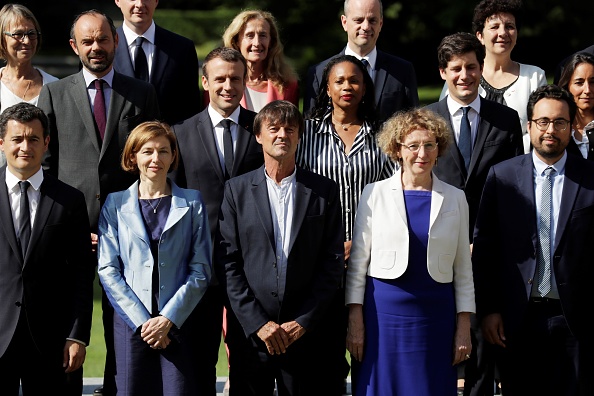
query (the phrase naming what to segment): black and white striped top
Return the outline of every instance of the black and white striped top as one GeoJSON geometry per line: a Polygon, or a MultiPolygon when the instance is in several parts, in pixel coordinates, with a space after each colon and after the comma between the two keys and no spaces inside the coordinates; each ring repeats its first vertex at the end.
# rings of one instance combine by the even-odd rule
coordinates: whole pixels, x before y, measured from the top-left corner
{"type": "Polygon", "coordinates": [[[349,155],[345,154],[344,145],[334,128],[330,120],[331,112],[322,119],[309,119],[305,121],[305,130],[298,147],[296,160],[298,165],[313,172],[327,177],[335,181],[339,186],[345,232],[345,241],[351,241],[355,215],[360,196],[364,188],[367,184],[387,178],[393,175],[397,165],[386,155],[379,148],[376,141],[376,133],[367,122],[364,122],[355,139],[349,155]]]}

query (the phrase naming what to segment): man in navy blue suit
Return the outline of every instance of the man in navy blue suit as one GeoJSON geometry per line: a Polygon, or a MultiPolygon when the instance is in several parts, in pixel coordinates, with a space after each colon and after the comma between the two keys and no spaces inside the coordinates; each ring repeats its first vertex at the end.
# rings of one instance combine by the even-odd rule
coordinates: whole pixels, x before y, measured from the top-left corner
{"type": "Polygon", "coordinates": [[[199,65],[194,43],[189,39],[174,33],[155,24],[153,20],[153,14],[160,0],[145,0],[141,1],[127,0],[115,0],[116,5],[121,9],[124,20],[123,25],[117,29],[119,40],[114,62],[114,69],[122,74],[143,79],[153,84],[157,93],[162,120],[171,125],[191,117],[202,109],[202,102],[199,87],[199,65]],[[145,74],[139,76],[140,70],[136,70],[136,57],[142,58],[146,63],[145,74]],[[143,53],[139,53],[135,43],[139,36],[143,53]]]}
{"type": "MultiPolygon", "coordinates": [[[[418,105],[418,97],[416,75],[413,65],[408,61],[377,49],[376,45],[383,23],[383,8],[381,0],[344,0],[344,13],[341,17],[342,26],[347,34],[348,41],[346,46],[339,55],[353,55],[358,59],[368,63],[367,70],[374,81],[376,106],[380,122],[384,121],[397,111],[407,109],[418,105]]],[[[331,59],[330,58],[308,69],[303,108],[305,115],[313,106],[320,89],[326,89],[319,86],[324,68],[331,59]]]]}
{"type": "Polygon", "coordinates": [[[226,184],[215,245],[215,271],[228,296],[226,341],[230,351],[230,375],[231,391],[238,389],[238,394],[253,396],[272,394],[276,382],[280,395],[342,395],[342,380],[333,374],[337,368],[327,364],[344,356],[344,351],[325,347],[340,332],[341,322],[332,320],[327,313],[340,288],[344,264],[343,231],[338,187],[334,181],[295,166],[295,153],[303,128],[303,119],[296,106],[287,101],[273,101],[264,107],[255,118],[254,129],[257,141],[263,146],[264,166],[228,180],[226,184]]]}
{"type": "Polygon", "coordinates": [[[591,244],[594,239],[594,163],[566,152],[576,111],[574,100],[568,92],[554,85],[539,87],[531,94],[527,109],[529,133],[533,152],[499,163],[491,168],[484,187],[474,234],[473,267],[478,318],[481,324],[485,340],[494,345],[497,353],[502,390],[505,395],[593,395],[594,391],[592,376],[594,361],[589,313],[591,309],[591,283],[594,278],[591,244]]]}

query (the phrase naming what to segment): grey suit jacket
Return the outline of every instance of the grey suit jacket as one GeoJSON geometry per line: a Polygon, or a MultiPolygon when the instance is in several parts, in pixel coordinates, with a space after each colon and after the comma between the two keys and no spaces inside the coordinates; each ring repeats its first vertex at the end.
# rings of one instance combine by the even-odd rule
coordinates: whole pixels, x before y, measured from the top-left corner
{"type": "Polygon", "coordinates": [[[120,159],[128,134],[141,122],[158,119],[160,115],[154,88],[151,84],[114,72],[111,100],[108,111],[104,141],[101,142],[93,116],[83,74],[80,72],[44,86],[40,94],[38,105],[49,117],[50,139],[49,147],[43,162],[44,169],[84,193],[92,231],[96,232],[100,209],[108,193],[126,189],[136,180],[136,176],[121,170],[120,159]]]}
{"type": "Polygon", "coordinates": [[[47,358],[54,359],[61,356],[67,338],[73,338],[89,344],[92,315],[94,263],[89,236],[89,225],[83,196],[80,192],[45,173],[40,189],[41,195],[27,251],[23,259],[15,234],[9,198],[5,181],[6,167],[1,167],[0,173],[0,357],[4,354],[15,333],[20,315],[27,315],[28,330],[40,351],[47,358]]]}
{"type": "MultiPolygon", "coordinates": [[[[472,237],[475,222],[484,184],[490,167],[504,160],[523,154],[522,131],[518,114],[515,110],[501,104],[481,98],[480,121],[478,128],[468,172],[466,171],[463,158],[452,134],[449,148],[439,159],[434,171],[440,180],[464,190],[469,207],[469,236],[472,237]]],[[[427,106],[427,108],[439,114],[446,119],[448,125],[452,131],[451,119],[447,104],[447,97],[440,101],[427,106]]]]}

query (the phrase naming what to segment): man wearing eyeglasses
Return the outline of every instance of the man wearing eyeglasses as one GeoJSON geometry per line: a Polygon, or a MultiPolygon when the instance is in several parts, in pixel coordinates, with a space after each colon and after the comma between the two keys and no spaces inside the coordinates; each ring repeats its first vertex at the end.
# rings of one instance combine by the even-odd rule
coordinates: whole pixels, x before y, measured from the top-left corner
{"type": "Polygon", "coordinates": [[[479,209],[474,236],[473,263],[477,309],[477,318],[481,321],[485,340],[495,345],[504,395],[594,395],[592,375],[594,367],[594,353],[588,314],[591,310],[591,281],[594,277],[591,244],[594,239],[594,163],[566,152],[571,136],[571,127],[576,111],[574,100],[568,92],[554,85],[539,87],[530,96],[527,109],[529,134],[533,149],[531,153],[495,165],[489,172],[479,209]]]}
{"type": "MultiPolygon", "coordinates": [[[[507,106],[482,98],[479,94],[479,89],[485,54],[485,49],[475,35],[467,33],[456,33],[444,38],[438,48],[438,65],[441,77],[445,80],[449,93],[444,99],[427,107],[444,117],[449,123],[454,139],[448,150],[440,159],[434,171],[440,180],[464,190],[469,207],[469,233],[471,244],[475,221],[484,184],[490,167],[502,161],[523,154],[522,130],[518,113],[507,106]]],[[[489,346],[483,346],[479,327],[472,314],[473,344],[471,356],[464,364],[465,394],[472,395],[479,394],[483,395],[494,394],[495,364],[490,356],[489,346]]]]}

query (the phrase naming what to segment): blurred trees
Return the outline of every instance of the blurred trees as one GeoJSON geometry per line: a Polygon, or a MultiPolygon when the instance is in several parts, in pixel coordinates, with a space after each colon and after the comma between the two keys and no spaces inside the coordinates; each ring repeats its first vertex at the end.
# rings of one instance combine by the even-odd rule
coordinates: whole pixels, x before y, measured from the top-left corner
{"type": "MultiPolygon", "coordinates": [[[[160,0],[155,18],[157,22],[167,28],[193,39],[201,56],[220,44],[220,37],[226,26],[237,12],[246,8],[260,8],[270,11],[278,20],[286,53],[303,79],[308,66],[339,52],[346,44],[346,35],[340,24],[343,0],[160,0]]],[[[443,36],[459,31],[470,31],[473,8],[479,0],[384,0],[384,24],[377,47],[410,60],[415,65],[420,85],[442,84],[437,69],[436,48],[443,36]]],[[[594,36],[591,31],[594,2],[579,0],[524,0],[524,15],[521,22],[518,43],[511,57],[516,61],[541,66],[551,77],[557,63],[567,55],[594,44],[594,36]]],[[[41,24],[45,41],[42,53],[61,53],[72,56],[68,43],[69,28],[74,15],[85,9],[98,8],[112,16],[116,22],[121,19],[121,14],[112,0],[83,1],[71,0],[29,0],[21,2],[34,11],[41,24]]]]}

